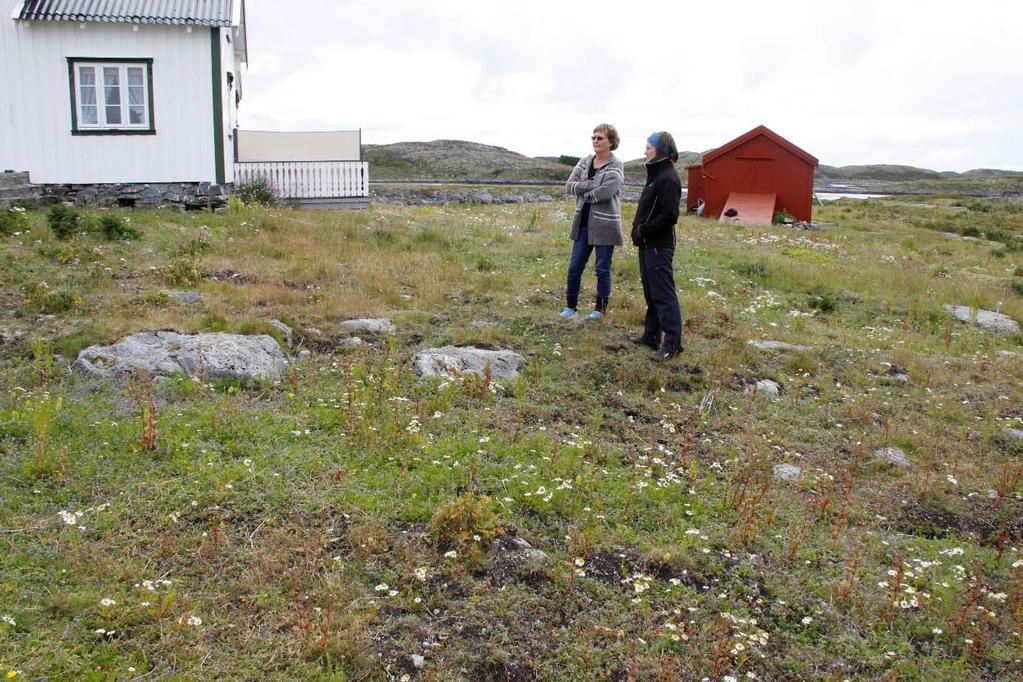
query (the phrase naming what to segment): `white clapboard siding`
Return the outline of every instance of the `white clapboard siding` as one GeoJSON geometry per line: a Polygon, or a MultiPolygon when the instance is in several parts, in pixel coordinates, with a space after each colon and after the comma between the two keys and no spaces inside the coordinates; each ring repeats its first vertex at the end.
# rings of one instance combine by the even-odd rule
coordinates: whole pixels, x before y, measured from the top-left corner
{"type": "Polygon", "coordinates": [[[235,179],[237,186],[260,180],[264,181],[283,199],[331,198],[364,198],[369,196],[369,175],[367,162],[349,161],[327,162],[248,162],[235,164],[235,179]]]}
{"type": "MultiPolygon", "coordinates": [[[[15,21],[10,18],[13,0],[0,0],[0,85],[0,170],[30,171],[34,183],[123,183],[216,181],[211,70],[210,28],[146,24],[134,26],[122,23],[54,21],[15,21]],[[155,135],[72,135],[68,58],[152,58],[155,135]]],[[[233,143],[229,137],[234,119],[234,93],[223,87],[225,181],[231,182],[233,143]]],[[[233,45],[224,42],[222,65],[231,70],[233,45]]]]}

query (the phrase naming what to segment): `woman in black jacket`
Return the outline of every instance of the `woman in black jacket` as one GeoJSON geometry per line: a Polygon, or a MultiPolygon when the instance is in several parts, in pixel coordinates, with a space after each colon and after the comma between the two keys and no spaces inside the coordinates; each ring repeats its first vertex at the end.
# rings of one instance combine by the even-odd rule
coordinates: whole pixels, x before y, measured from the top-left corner
{"type": "Polygon", "coordinates": [[[648,136],[645,149],[647,181],[640,198],[633,224],[632,243],[638,247],[640,273],[647,307],[643,335],[631,338],[634,343],[654,349],[649,358],[658,363],[683,351],[682,317],[673,275],[673,257],[675,245],[675,228],[679,215],[681,192],[681,182],[674,165],[678,158],[677,146],[669,132],[661,131],[648,136]]]}

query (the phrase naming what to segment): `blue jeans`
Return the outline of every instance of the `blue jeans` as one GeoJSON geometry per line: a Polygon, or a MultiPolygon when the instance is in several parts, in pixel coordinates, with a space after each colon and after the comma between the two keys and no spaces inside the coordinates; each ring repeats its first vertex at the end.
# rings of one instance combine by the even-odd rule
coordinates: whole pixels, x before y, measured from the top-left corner
{"type": "Polygon", "coordinates": [[[597,279],[596,297],[605,301],[611,297],[611,283],[612,261],[614,245],[588,245],[588,234],[586,226],[582,226],[573,245],[567,274],[566,297],[570,307],[574,307],[578,300],[582,276],[591,253],[596,249],[596,260],[595,267],[597,279]]]}

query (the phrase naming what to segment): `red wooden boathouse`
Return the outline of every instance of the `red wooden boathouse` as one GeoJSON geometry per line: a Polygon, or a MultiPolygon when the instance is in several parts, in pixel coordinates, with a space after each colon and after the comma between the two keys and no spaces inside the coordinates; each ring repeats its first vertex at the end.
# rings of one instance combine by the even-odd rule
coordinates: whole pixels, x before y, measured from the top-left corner
{"type": "MultiPolygon", "coordinates": [[[[688,176],[687,211],[695,211],[700,200],[704,202],[703,216],[716,217],[722,214],[731,194],[738,200],[748,199],[750,195],[774,196],[774,212],[784,211],[798,220],[807,221],[811,220],[814,173],[819,160],[761,124],[752,130],[718,148],[704,154],[701,164],[687,166],[688,176]]],[[[738,220],[742,222],[743,212],[740,207],[738,220]]]]}

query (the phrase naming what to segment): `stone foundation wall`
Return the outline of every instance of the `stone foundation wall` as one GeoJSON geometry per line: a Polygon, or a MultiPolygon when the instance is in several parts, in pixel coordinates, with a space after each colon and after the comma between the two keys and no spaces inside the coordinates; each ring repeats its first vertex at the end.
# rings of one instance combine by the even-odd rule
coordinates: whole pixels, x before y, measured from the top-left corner
{"type": "Polygon", "coordinates": [[[38,203],[43,204],[66,202],[82,205],[151,208],[168,205],[176,205],[183,209],[222,208],[225,204],[234,187],[230,184],[220,185],[207,182],[197,183],[89,184],[38,185],[38,203]]]}
{"type": "Polygon", "coordinates": [[[28,173],[0,173],[0,206],[11,205],[33,205],[42,206],[66,202],[84,206],[127,207],[151,208],[175,204],[182,209],[220,208],[226,206],[228,197],[233,191],[233,184],[220,185],[207,182],[177,183],[46,184],[30,184],[28,173]]]}

